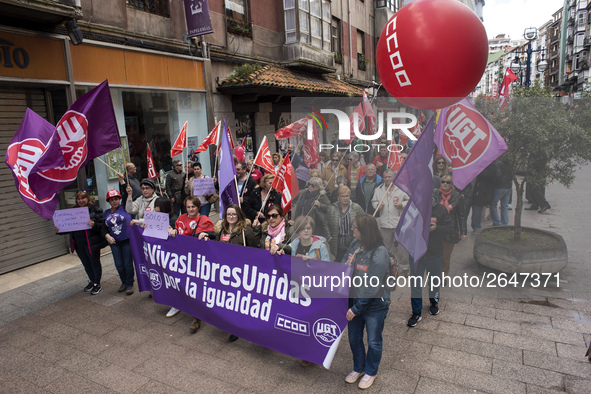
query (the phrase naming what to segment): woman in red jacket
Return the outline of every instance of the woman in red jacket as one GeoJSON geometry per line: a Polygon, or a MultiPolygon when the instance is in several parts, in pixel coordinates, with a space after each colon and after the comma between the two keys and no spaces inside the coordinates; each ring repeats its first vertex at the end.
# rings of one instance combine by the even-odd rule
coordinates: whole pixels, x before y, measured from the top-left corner
{"type": "Polygon", "coordinates": [[[185,199],[184,203],[187,213],[180,215],[175,224],[175,229],[169,227],[169,235],[173,237],[177,234],[189,236],[196,236],[202,232],[208,232],[213,231],[214,227],[213,223],[206,215],[200,215],[199,211],[201,206],[200,199],[196,196],[190,196],[185,199]]]}

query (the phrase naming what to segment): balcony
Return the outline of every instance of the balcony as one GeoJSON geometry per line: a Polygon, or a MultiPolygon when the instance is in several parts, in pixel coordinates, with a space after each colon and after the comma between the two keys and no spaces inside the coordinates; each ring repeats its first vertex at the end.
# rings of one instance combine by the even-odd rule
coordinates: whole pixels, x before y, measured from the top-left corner
{"type": "Polygon", "coordinates": [[[587,38],[584,38],[583,46],[586,47],[587,47],[591,46],[591,38],[589,37],[585,37],[587,38]]]}
{"type": "Polygon", "coordinates": [[[81,0],[59,0],[61,1],[33,0],[24,1],[20,0],[0,0],[0,21],[23,26],[18,21],[23,21],[32,22],[33,27],[37,24],[48,26],[55,26],[71,19],[78,19],[82,18],[81,0]]]}
{"type": "Polygon", "coordinates": [[[550,54],[550,58],[553,58],[558,56],[558,50],[554,50],[556,51],[551,51],[550,54]]]}
{"type": "Polygon", "coordinates": [[[248,22],[243,21],[227,17],[227,31],[232,34],[241,36],[249,38],[252,38],[252,24],[248,22]]]}
{"type": "Polygon", "coordinates": [[[549,69],[549,74],[554,74],[558,72],[559,68],[559,66],[554,66],[549,69]]]}
{"type": "Polygon", "coordinates": [[[557,34],[551,37],[551,44],[553,44],[559,41],[559,38],[560,36],[561,35],[557,34]]]}
{"type": "Polygon", "coordinates": [[[337,70],[333,65],[339,61],[343,62],[343,55],[337,56],[333,53],[322,49],[317,48],[305,43],[297,42],[283,45],[283,57],[284,61],[280,65],[287,67],[306,71],[308,72],[321,74],[328,73],[333,73],[337,70]]]}

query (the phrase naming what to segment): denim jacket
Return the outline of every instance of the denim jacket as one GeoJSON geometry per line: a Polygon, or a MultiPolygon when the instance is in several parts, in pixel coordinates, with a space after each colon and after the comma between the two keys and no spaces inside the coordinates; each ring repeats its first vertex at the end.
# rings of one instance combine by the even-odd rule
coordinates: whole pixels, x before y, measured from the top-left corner
{"type": "MultiPolygon", "coordinates": [[[[380,246],[373,250],[359,250],[355,255],[352,265],[354,268],[349,295],[349,306],[355,315],[359,315],[365,312],[386,309],[390,306],[390,290],[386,283],[387,276],[389,275],[389,263],[390,261],[388,253],[384,246],[380,246]],[[376,281],[376,279],[371,280],[372,277],[380,278],[376,281]],[[362,284],[356,287],[355,284],[362,284]],[[354,279],[357,277],[361,279],[354,279]]],[[[359,246],[359,242],[356,238],[353,242],[343,258],[343,262],[346,262],[350,255],[353,255],[359,246]]]]}

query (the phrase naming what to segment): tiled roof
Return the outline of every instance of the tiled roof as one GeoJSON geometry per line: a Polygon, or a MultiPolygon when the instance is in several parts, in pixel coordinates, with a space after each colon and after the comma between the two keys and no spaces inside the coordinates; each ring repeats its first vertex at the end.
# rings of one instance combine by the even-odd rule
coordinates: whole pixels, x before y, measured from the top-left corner
{"type": "Polygon", "coordinates": [[[340,81],[335,77],[329,74],[313,74],[294,70],[274,65],[267,65],[253,72],[245,78],[232,80],[227,79],[222,82],[220,87],[224,88],[229,87],[250,87],[273,88],[283,89],[315,93],[328,94],[338,96],[362,96],[363,92],[362,88],[353,85],[343,81],[340,81]]]}

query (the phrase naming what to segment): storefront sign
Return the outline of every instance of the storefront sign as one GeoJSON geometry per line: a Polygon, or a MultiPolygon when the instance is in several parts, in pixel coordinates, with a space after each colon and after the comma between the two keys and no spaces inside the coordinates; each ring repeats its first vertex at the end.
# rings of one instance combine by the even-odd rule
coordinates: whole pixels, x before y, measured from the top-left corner
{"type": "Polygon", "coordinates": [[[23,69],[28,67],[29,63],[29,55],[25,49],[19,47],[15,47],[15,44],[11,42],[4,39],[0,38],[0,60],[3,67],[14,67],[15,65],[23,69]]]}
{"type": "Polygon", "coordinates": [[[193,37],[211,33],[213,33],[213,30],[209,13],[208,0],[184,0],[188,37],[193,37]]]}

